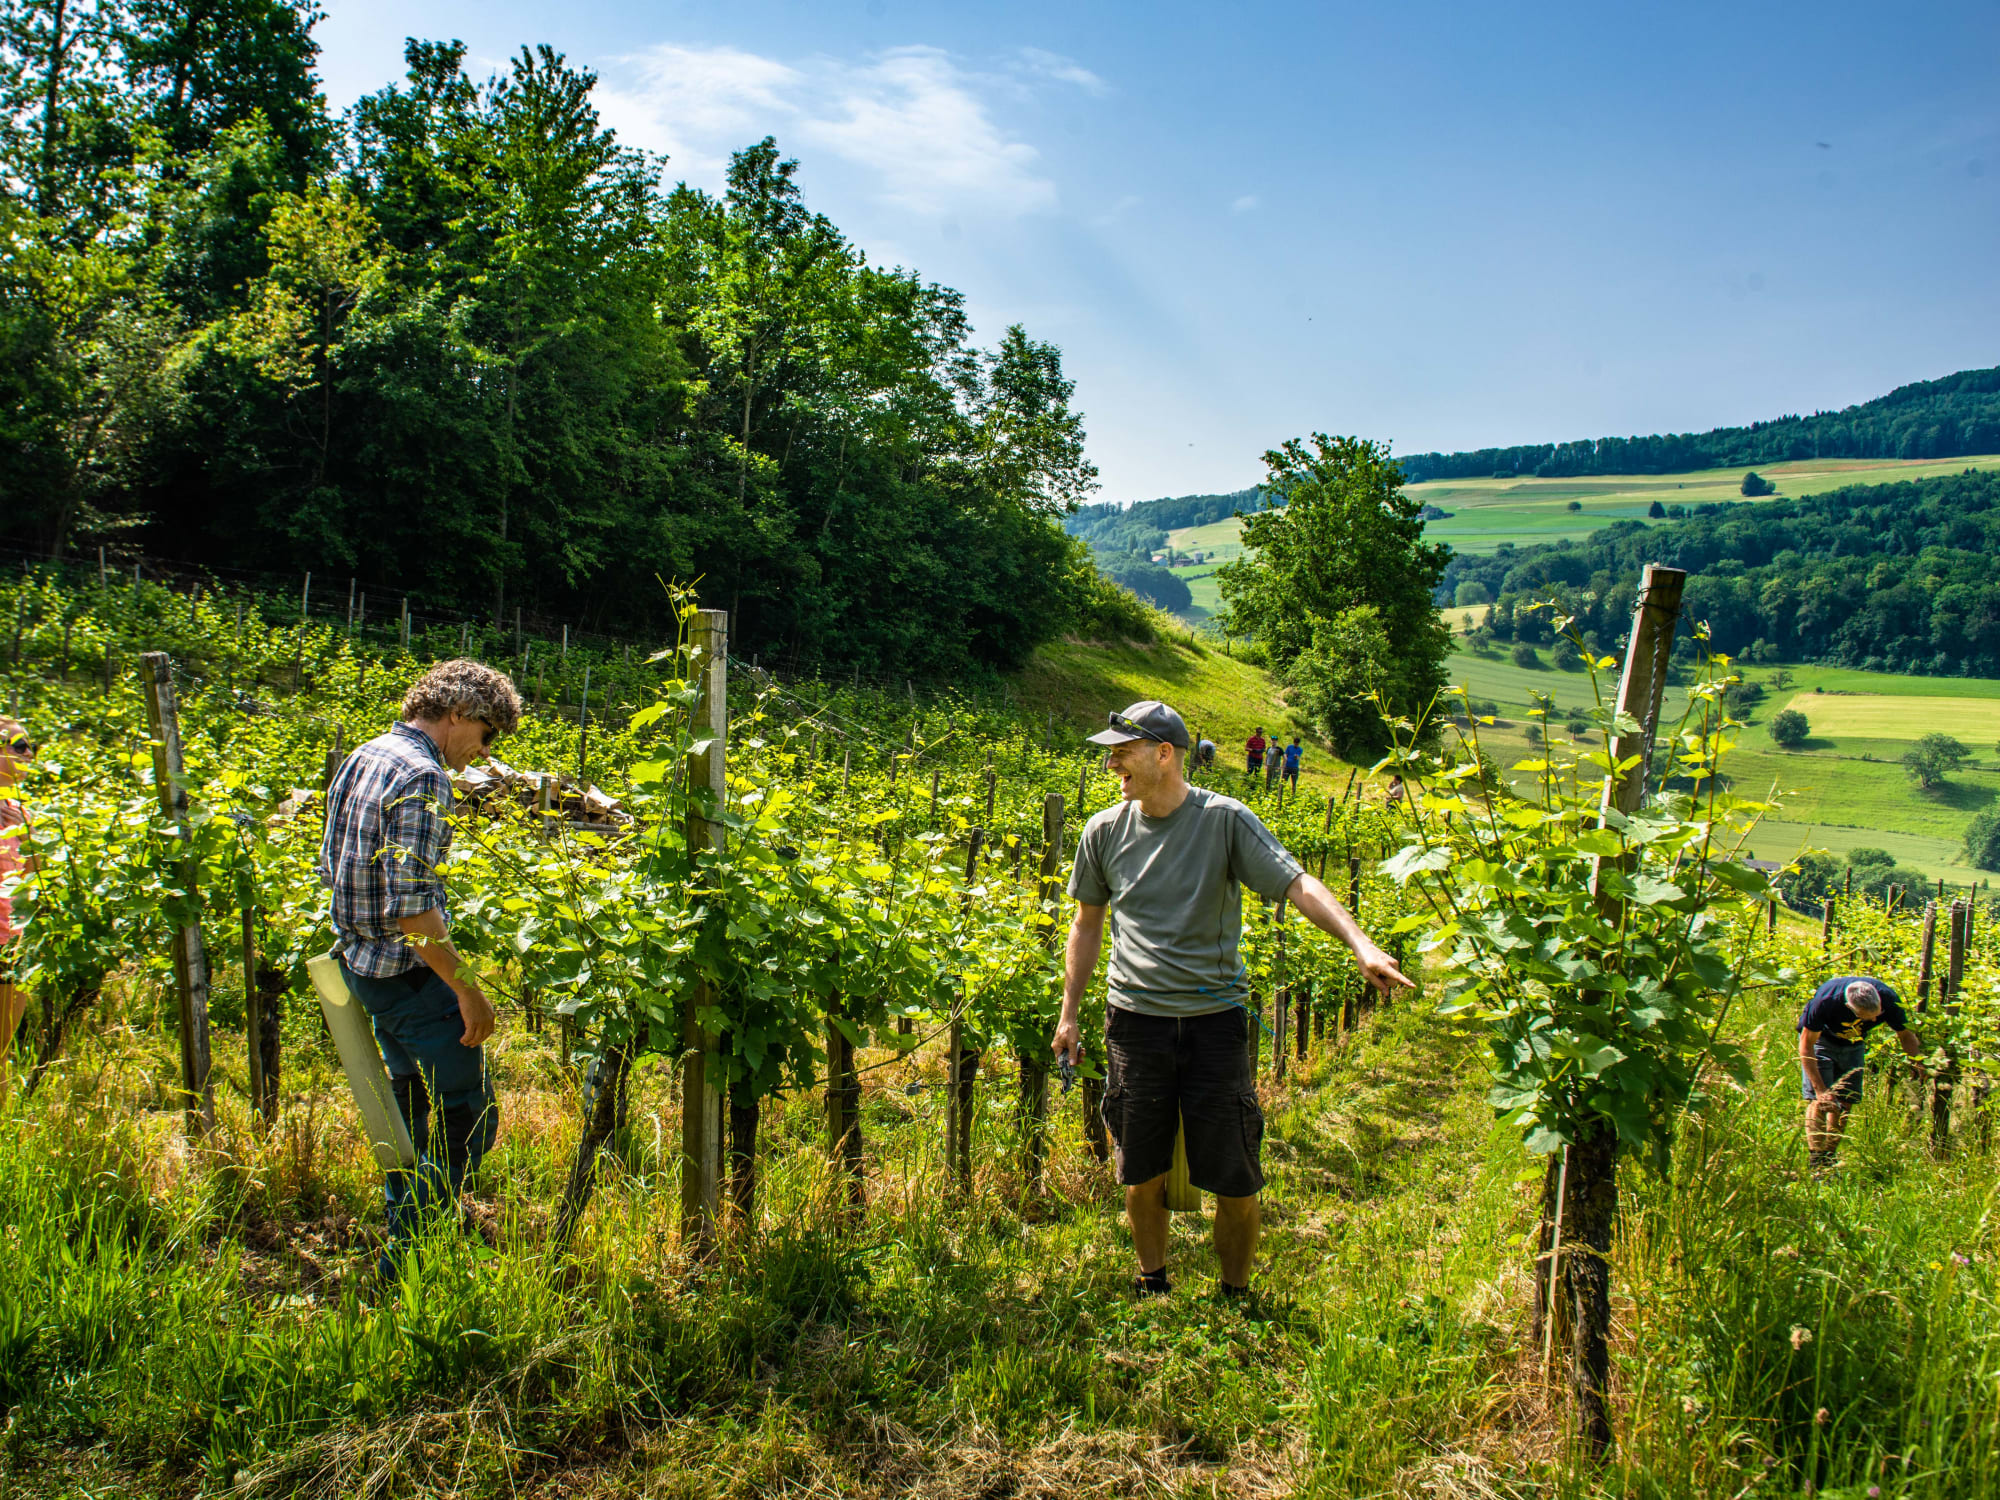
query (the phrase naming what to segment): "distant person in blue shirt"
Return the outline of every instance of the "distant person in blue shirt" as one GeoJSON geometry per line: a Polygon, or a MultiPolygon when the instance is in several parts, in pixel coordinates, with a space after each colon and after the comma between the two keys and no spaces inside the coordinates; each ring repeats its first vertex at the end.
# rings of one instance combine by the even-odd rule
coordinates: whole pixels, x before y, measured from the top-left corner
{"type": "Polygon", "coordinates": [[[1797,1024],[1803,1095],[1807,1103],[1806,1126],[1810,1165],[1817,1172],[1831,1167],[1850,1111],[1862,1097],[1867,1032],[1877,1026],[1888,1025],[1914,1064],[1922,1048],[1895,991],[1878,978],[1851,975],[1834,977],[1821,984],[1803,1010],[1797,1024]]]}
{"type": "Polygon", "coordinates": [[[1299,736],[1295,735],[1284,749],[1283,777],[1296,792],[1303,755],[1303,749],[1299,736]]]}

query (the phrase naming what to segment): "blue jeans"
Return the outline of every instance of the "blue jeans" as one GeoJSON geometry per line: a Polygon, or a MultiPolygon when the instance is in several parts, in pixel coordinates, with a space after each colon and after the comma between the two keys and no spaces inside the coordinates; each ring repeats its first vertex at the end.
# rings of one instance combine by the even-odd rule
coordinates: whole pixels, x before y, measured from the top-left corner
{"type": "Polygon", "coordinates": [[[467,1174],[475,1170],[497,1136],[498,1105],[485,1076],[483,1048],[463,1046],[464,1023],[453,990],[427,966],[383,979],[357,974],[342,961],[343,976],[367,1012],[419,1160],[416,1168],[387,1173],[385,1204],[391,1255],[384,1255],[387,1270],[393,1253],[417,1231],[428,1207],[451,1205],[467,1174]]]}

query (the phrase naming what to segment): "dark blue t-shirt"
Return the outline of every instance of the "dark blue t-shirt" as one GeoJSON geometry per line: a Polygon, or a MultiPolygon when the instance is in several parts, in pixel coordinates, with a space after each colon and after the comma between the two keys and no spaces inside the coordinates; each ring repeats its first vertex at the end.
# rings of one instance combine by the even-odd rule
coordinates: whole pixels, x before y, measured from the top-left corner
{"type": "Polygon", "coordinates": [[[1898,1032],[1908,1028],[1909,1022],[1895,991],[1879,979],[1868,976],[1848,975],[1829,979],[1818,988],[1801,1013],[1796,1029],[1815,1031],[1828,1043],[1851,1045],[1863,1042],[1867,1031],[1878,1025],[1886,1025],[1898,1032]],[[1882,999],[1882,1011],[1876,1016],[1865,1020],[1855,1015],[1844,1000],[1845,988],[1857,979],[1864,980],[1876,988],[1882,999]]]}

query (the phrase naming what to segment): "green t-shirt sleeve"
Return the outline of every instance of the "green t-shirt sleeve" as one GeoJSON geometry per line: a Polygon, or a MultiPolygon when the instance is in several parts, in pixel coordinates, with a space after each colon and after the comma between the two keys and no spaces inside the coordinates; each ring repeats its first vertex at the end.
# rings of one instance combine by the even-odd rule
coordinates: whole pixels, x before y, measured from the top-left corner
{"type": "Polygon", "coordinates": [[[1254,813],[1245,808],[1233,810],[1230,820],[1229,859],[1231,875],[1243,886],[1272,901],[1282,898],[1303,870],[1303,866],[1288,853],[1254,813]]]}
{"type": "Polygon", "coordinates": [[[1070,896],[1082,904],[1092,906],[1103,906],[1109,903],[1111,894],[1102,865],[1103,824],[1087,825],[1079,843],[1068,888],[1070,896]]]}

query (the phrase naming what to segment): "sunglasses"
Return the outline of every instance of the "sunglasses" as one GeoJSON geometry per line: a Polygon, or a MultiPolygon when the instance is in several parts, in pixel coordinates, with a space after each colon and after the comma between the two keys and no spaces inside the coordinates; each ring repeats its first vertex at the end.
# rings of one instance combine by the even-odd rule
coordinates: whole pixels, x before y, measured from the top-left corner
{"type": "Polygon", "coordinates": [[[1114,711],[1109,713],[1107,717],[1111,727],[1161,743],[1171,743],[1161,735],[1114,711]]]}
{"type": "Polygon", "coordinates": [[[483,732],[481,738],[482,748],[490,748],[498,732],[494,725],[488,724],[483,724],[483,732]]]}
{"type": "Polygon", "coordinates": [[[18,736],[6,743],[4,748],[10,752],[19,755],[31,755],[35,753],[36,747],[26,736],[18,736]]]}

